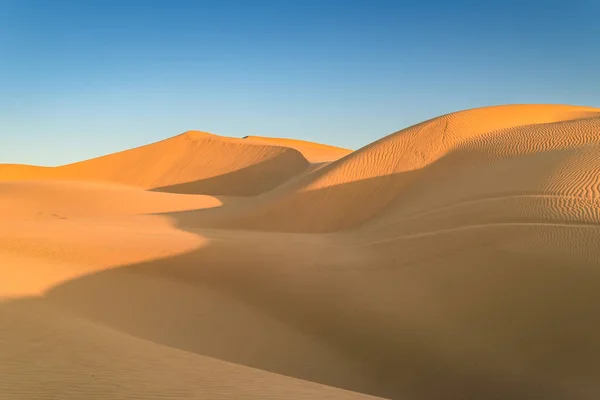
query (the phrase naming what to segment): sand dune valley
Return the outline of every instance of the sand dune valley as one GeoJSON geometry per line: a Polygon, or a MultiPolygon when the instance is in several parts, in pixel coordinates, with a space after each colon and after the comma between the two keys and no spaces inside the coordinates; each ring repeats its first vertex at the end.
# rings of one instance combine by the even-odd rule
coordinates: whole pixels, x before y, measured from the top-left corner
{"type": "Polygon", "coordinates": [[[0,169],[0,399],[355,399],[384,398],[413,400],[600,399],[600,108],[554,105],[505,105],[466,110],[437,117],[399,131],[355,151],[297,140],[260,137],[228,138],[194,130],[142,147],[59,167],[1,164],[0,169]]]}

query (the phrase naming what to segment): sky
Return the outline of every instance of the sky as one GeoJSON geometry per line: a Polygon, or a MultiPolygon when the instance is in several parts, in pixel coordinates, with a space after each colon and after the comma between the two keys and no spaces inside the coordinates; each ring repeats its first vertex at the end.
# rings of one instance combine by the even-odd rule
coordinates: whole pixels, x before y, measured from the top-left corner
{"type": "Polygon", "coordinates": [[[393,132],[438,115],[474,107],[516,103],[544,103],[600,106],[600,0],[536,1],[266,0],[69,0],[0,0],[0,163],[61,165],[161,140],[192,129],[237,137],[256,135],[297,138],[356,149],[393,132]]]}

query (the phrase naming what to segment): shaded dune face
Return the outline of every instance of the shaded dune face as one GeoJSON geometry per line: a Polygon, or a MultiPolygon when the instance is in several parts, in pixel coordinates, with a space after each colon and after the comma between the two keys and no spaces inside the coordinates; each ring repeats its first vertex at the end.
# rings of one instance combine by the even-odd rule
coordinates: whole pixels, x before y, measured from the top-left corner
{"type": "Polygon", "coordinates": [[[600,108],[550,105],[511,105],[468,110],[437,117],[387,136],[355,152],[293,140],[253,137],[232,140],[195,131],[140,148],[58,168],[0,165],[0,236],[0,397],[19,398],[175,399],[180,398],[248,399],[291,398],[354,399],[379,397],[412,400],[490,399],[597,400],[600,393],[600,108]]]}
{"type": "Polygon", "coordinates": [[[202,132],[190,131],[178,136],[159,142],[129,150],[81,162],[53,168],[44,168],[28,166],[0,166],[0,179],[6,180],[41,179],[50,179],[111,182],[174,193],[248,196],[272,189],[307,168],[309,163],[297,150],[285,147],[247,143],[239,139],[225,138],[202,132]]]}
{"type": "MultiPolygon", "coordinates": [[[[217,226],[274,231],[297,232],[330,232],[357,227],[385,212],[396,202],[411,196],[412,188],[427,185],[431,191],[418,199],[426,209],[429,201],[435,202],[447,195],[448,179],[457,185],[470,184],[460,177],[476,168],[482,176],[478,179],[486,183],[486,173],[492,180],[493,189],[487,189],[487,196],[492,196],[494,191],[499,194],[511,189],[513,178],[509,173],[502,179],[497,171],[504,161],[510,167],[512,159],[531,158],[530,166],[527,160],[516,161],[527,165],[516,178],[527,181],[527,174],[534,174],[531,178],[531,189],[539,193],[567,194],[559,188],[539,188],[548,177],[539,177],[540,168],[551,168],[562,161],[561,151],[570,152],[591,151],[599,143],[600,111],[588,107],[529,105],[518,105],[481,108],[453,113],[421,123],[390,135],[318,170],[282,190],[266,194],[263,201],[238,213],[234,216],[220,220],[217,226]],[[438,194],[435,187],[444,183],[444,193],[438,194]],[[539,155],[555,151],[556,157],[539,155]],[[544,162],[534,161],[546,157],[544,162]]],[[[591,158],[582,168],[593,168],[591,158]]],[[[530,190],[522,185],[514,190],[530,190]]],[[[475,193],[479,189],[471,185],[475,193]]],[[[591,173],[582,171],[587,177],[591,173]]]]}
{"type": "Polygon", "coordinates": [[[292,139],[271,138],[258,136],[245,136],[244,140],[251,142],[276,145],[294,148],[302,153],[307,160],[312,163],[318,163],[334,161],[351,153],[352,151],[347,149],[310,142],[292,139]]]}

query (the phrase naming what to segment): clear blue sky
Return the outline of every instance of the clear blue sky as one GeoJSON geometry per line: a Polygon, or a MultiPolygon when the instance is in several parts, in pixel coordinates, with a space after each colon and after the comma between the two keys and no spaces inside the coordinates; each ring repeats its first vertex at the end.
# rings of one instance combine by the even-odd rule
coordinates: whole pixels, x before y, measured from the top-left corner
{"type": "Polygon", "coordinates": [[[355,148],[424,119],[465,108],[506,103],[557,103],[600,106],[600,0],[497,1],[273,0],[166,0],[162,1],[94,0],[0,0],[0,163],[28,163],[53,165],[71,162],[156,141],[194,128],[228,136],[260,135],[299,138],[355,148]]]}

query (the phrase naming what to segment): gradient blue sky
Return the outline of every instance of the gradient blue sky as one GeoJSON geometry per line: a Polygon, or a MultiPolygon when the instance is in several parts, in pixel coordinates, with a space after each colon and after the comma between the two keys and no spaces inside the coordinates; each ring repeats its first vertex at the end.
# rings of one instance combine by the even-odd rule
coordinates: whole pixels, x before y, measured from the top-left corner
{"type": "Polygon", "coordinates": [[[261,135],[297,138],[356,148],[424,119],[465,108],[508,103],[556,103],[600,106],[600,1],[496,1],[274,0],[138,1],[116,0],[0,0],[0,163],[27,163],[55,165],[84,159],[156,141],[194,128],[228,136],[261,135]]]}

